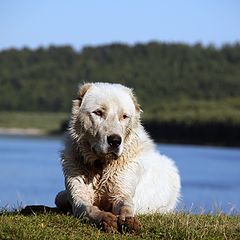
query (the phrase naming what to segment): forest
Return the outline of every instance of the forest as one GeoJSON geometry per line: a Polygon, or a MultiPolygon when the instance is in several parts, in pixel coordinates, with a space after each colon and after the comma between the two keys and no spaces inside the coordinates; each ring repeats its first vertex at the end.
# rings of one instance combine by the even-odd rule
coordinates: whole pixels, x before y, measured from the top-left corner
{"type": "Polygon", "coordinates": [[[233,132],[240,124],[240,42],[232,45],[224,45],[218,48],[212,45],[206,46],[199,44],[191,45],[172,43],[150,42],[146,44],[127,45],[115,43],[113,44],[94,47],[85,47],[81,51],[77,51],[70,46],[50,46],[46,48],[28,49],[29,48],[0,50],[0,111],[49,112],[70,112],[71,100],[76,97],[77,88],[80,83],[87,82],[108,82],[121,83],[133,88],[144,111],[143,118],[146,123],[154,123],[153,128],[161,123],[180,126],[217,125],[221,130],[221,126],[234,126],[233,132]]]}

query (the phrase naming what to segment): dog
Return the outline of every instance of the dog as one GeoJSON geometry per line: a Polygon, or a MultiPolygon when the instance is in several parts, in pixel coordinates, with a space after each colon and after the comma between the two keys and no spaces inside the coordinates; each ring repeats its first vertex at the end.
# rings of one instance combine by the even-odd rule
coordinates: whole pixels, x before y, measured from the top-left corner
{"type": "Polygon", "coordinates": [[[177,169],[173,161],[157,151],[153,142],[141,124],[140,117],[142,111],[132,90],[120,84],[102,83],[86,83],[79,87],[78,98],[73,101],[71,118],[63,152],[61,156],[61,162],[65,179],[66,190],[57,194],[55,201],[57,208],[64,209],[71,208],[74,216],[83,217],[103,228],[106,232],[116,230],[124,226],[132,231],[139,231],[141,224],[135,215],[143,213],[166,213],[174,210],[180,196],[180,177],[177,169]]]}

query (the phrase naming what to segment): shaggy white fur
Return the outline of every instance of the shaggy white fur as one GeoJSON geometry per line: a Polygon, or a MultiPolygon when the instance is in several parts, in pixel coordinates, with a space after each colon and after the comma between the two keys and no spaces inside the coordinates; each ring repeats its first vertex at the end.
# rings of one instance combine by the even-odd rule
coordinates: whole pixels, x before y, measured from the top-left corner
{"type": "Polygon", "coordinates": [[[62,154],[62,163],[66,186],[66,190],[58,194],[55,201],[57,206],[61,208],[66,208],[66,206],[71,206],[75,216],[85,215],[89,219],[95,223],[109,225],[113,228],[116,228],[116,216],[120,216],[123,221],[129,217],[133,217],[135,213],[145,213],[158,212],[162,213],[174,211],[180,195],[180,179],[177,168],[172,160],[162,155],[155,149],[155,145],[143,128],[140,122],[140,116],[141,110],[139,105],[131,90],[119,84],[99,83],[80,85],[78,100],[73,100],[73,105],[69,133],[66,142],[66,146],[62,154]]]}

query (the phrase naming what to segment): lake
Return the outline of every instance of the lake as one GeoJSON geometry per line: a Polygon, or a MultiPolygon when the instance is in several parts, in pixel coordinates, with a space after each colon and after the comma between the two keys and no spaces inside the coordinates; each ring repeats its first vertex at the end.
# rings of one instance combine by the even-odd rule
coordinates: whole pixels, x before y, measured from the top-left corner
{"type": "MultiPolygon", "coordinates": [[[[220,211],[229,214],[239,213],[240,207],[240,148],[211,147],[203,146],[180,145],[158,144],[157,147],[161,153],[168,156],[174,160],[179,169],[182,182],[182,198],[180,203],[178,209],[195,213],[214,213],[220,211]]],[[[60,164],[59,153],[63,145],[61,138],[41,137],[0,136],[0,208],[4,208],[11,209],[15,207],[31,204],[42,204],[50,206],[54,206],[54,200],[56,193],[64,188],[64,180],[60,164]]]]}

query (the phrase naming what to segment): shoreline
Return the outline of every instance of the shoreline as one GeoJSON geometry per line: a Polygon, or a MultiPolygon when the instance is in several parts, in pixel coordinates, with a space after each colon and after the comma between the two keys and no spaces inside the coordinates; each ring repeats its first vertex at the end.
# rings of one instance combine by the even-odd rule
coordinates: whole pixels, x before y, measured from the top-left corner
{"type": "Polygon", "coordinates": [[[40,129],[36,128],[26,128],[28,129],[20,128],[0,128],[0,135],[19,136],[45,136],[49,135],[44,131],[40,129]]]}

